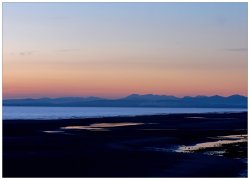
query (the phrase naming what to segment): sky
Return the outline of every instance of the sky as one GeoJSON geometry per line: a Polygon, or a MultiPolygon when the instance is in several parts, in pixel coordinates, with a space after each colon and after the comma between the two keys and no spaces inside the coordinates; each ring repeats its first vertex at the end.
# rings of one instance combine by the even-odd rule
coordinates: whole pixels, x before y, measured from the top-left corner
{"type": "Polygon", "coordinates": [[[3,98],[27,98],[74,96],[96,96],[113,98],[122,97],[133,93],[144,94],[154,94],[182,96],[211,95],[219,95],[226,96],[238,94],[247,96],[247,69],[248,57],[247,3],[10,3],[4,2],[3,7],[3,98]]]}

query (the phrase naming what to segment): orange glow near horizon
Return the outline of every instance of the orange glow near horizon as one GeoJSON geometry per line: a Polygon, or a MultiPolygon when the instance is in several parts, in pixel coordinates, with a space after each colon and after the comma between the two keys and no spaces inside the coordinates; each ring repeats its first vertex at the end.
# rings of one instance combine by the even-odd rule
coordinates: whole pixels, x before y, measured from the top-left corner
{"type": "Polygon", "coordinates": [[[247,77],[246,72],[242,72],[237,69],[233,69],[228,73],[219,68],[212,71],[200,68],[189,70],[188,68],[172,69],[166,69],[152,68],[142,64],[140,66],[128,68],[123,68],[123,66],[117,66],[116,68],[98,67],[76,68],[70,69],[64,65],[56,67],[56,65],[36,65],[31,63],[23,64],[13,61],[13,64],[8,63],[4,63],[3,80],[4,85],[3,90],[4,98],[41,97],[83,96],[95,96],[115,98],[125,96],[133,93],[144,94],[151,94],[174,95],[179,97],[188,95],[192,96],[201,95],[218,95],[227,96],[235,94],[247,95],[247,79],[241,77],[247,77]]]}

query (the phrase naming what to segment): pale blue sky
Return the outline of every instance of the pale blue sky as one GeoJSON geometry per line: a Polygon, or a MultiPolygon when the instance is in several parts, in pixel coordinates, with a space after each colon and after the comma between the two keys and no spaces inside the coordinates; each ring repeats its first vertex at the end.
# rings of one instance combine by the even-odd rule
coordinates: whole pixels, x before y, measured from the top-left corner
{"type": "Polygon", "coordinates": [[[136,44],[151,47],[169,45],[173,47],[187,47],[202,48],[211,50],[237,48],[247,48],[247,3],[3,3],[4,37],[6,43],[15,41],[16,48],[20,48],[19,42],[23,44],[22,49],[33,49],[38,46],[36,50],[45,48],[34,44],[45,43],[55,40],[58,43],[52,43],[48,48],[58,48],[62,47],[69,48],[79,48],[98,43],[106,43],[107,41],[112,44],[122,43],[136,44]],[[153,45],[146,44],[149,40],[153,45]]]}

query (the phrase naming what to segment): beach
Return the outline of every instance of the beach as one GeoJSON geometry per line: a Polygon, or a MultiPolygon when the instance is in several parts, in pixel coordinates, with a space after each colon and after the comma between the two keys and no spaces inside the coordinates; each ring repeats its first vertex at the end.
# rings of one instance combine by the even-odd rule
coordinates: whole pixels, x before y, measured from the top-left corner
{"type": "Polygon", "coordinates": [[[3,120],[3,177],[243,177],[247,176],[247,112],[233,113],[214,113],[155,115],[120,117],[88,118],[82,119],[40,120],[3,120]],[[218,142],[222,142],[218,147],[194,148],[189,151],[188,148],[198,144],[209,142],[218,142]],[[181,152],[177,151],[182,147],[188,147],[186,152],[181,152]],[[216,154],[210,152],[221,152],[216,154]],[[222,144],[224,140],[226,143],[222,144]]]}

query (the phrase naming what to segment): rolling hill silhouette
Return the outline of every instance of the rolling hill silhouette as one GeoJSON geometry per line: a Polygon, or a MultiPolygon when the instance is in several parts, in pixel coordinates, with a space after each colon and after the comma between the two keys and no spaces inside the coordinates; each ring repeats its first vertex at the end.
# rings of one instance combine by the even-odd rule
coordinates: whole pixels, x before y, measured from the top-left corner
{"type": "Polygon", "coordinates": [[[247,97],[239,95],[234,95],[226,97],[216,95],[214,96],[194,96],[196,97],[187,96],[180,98],[174,96],[158,95],[148,94],[142,95],[136,94],[132,94],[126,97],[117,99],[108,99],[96,97],[73,97],[51,98],[45,98],[33,99],[29,98],[23,99],[9,99],[3,100],[3,106],[43,106],[74,107],[176,107],[174,108],[183,107],[187,107],[192,108],[190,107],[201,108],[247,108],[247,97]]]}

